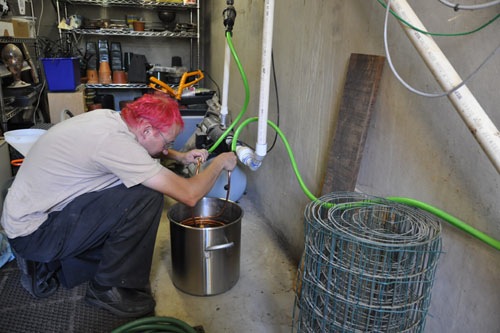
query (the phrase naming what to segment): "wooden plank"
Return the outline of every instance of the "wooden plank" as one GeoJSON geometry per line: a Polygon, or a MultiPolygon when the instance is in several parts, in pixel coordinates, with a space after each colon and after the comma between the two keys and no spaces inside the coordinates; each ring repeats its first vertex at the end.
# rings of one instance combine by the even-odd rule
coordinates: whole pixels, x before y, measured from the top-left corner
{"type": "Polygon", "coordinates": [[[359,54],[351,54],[339,112],[336,130],[328,152],[326,172],[321,195],[336,191],[354,191],[356,183],[373,106],[375,102],[385,60],[383,56],[359,54]]]}

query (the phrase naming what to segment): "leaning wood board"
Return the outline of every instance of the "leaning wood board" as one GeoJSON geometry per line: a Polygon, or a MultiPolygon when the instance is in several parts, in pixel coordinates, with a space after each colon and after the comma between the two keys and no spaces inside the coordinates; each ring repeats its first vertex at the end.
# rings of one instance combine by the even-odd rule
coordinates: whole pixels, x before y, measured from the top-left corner
{"type": "Polygon", "coordinates": [[[328,152],[325,177],[322,189],[322,195],[336,191],[354,191],[356,183],[373,106],[375,102],[385,60],[383,56],[359,54],[351,54],[337,123],[337,127],[328,152]]]}

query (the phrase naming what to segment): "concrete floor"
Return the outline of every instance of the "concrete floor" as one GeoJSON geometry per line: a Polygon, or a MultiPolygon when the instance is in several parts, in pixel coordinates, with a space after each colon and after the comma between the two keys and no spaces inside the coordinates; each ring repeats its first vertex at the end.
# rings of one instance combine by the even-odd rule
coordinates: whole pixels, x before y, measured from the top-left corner
{"type": "MultiPolygon", "coordinates": [[[[157,303],[155,315],[173,317],[184,321],[192,326],[201,325],[207,333],[223,332],[270,333],[291,332],[295,292],[293,288],[295,283],[297,267],[289,258],[272,231],[265,223],[263,217],[258,214],[250,202],[243,197],[239,203],[245,213],[242,219],[240,272],[240,278],[234,287],[222,294],[204,297],[192,296],[177,289],[173,284],[171,278],[172,273],[169,224],[165,211],[160,225],[153,262],[151,277],[152,290],[157,303]]],[[[167,202],[167,206],[173,203],[167,202]]]]}

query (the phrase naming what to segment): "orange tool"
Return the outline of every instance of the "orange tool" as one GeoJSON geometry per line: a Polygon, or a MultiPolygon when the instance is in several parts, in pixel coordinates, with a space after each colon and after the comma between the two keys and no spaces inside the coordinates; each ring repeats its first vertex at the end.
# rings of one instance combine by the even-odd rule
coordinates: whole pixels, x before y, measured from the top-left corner
{"type": "Polygon", "coordinates": [[[23,162],[24,158],[20,158],[22,159],[14,159],[10,161],[12,162],[10,162],[12,166],[21,166],[22,162],[23,162]]]}
{"type": "Polygon", "coordinates": [[[201,70],[197,70],[192,72],[185,72],[182,76],[179,84],[177,90],[175,90],[167,84],[160,80],[152,76],[150,78],[151,83],[149,85],[151,88],[162,91],[168,93],[173,97],[174,97],[178,100],[180,100],[182,96],[182,90],[197,83],[204,78],[204,76],[201,70]],[[187,78],[198,75],[194,80],[186,83],[187,78]]]}

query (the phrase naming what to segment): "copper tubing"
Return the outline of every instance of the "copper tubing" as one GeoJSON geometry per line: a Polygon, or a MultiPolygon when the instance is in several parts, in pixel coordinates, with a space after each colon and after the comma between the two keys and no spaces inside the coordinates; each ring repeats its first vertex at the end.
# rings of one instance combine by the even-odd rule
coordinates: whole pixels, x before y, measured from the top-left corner
{"type": "MultiPolygon", "coordinates": [[[[193,211],[192,217],[186,219],[180,222],[180,224],[188,226],[200,228],[211,227],[216,227],[223,226],[225,222],[218,221],[217,219],[222,216],[227,205],[229,199],[230,191],[231,175],[231,171],[228,171],[228,180],[226,198],[224,205],[221,210],[217,215],[209,216],[195,216],[193,211]]],[[[196,171],[196,175],[198,174],[200,169],[201,163],[201,159],[198,159],[196,171]]]]}

